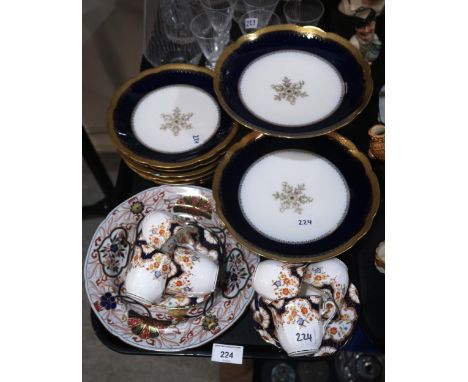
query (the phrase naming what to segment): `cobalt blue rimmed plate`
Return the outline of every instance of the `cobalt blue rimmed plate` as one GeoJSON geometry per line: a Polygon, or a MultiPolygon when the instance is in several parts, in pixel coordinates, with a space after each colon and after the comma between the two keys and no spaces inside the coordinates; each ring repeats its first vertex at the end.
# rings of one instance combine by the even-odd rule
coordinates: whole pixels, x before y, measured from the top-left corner
{"type": "Polygon", "coordinates": [[[352,142],[335,132],[315,138],[286,140],[253,132],[231,147],[216,171],[213,183],[213,194],[216,201],[218,213],[232,235],[249,249],[265,257],[290,262],[315,262],[336,256],[352,247],[369,229],[379,206],[380,193],[377,179],[366,156],[360,152],[352,142]]]}
{"type": "Polygon", "coordinates": [[[119,152],[125,157],[154,168],[167,169],[188,168],[210,160],[230,144],[238,131],[238,126],[219,106],[213,87],[213,72],[208,69],[186,64],[171,64],[144,71],[121,86],[112,99],[108,114],[108,130],[119,152]]]}
{"type": "Polygon", "coordinates": [[[365,108],[372,94],[372,82],[370,68],[361,55],[347,40],[335,34],[325,32],[317,27],[300,27],[292,25],[278,25],[264,28],[254,33],[243,36],[225,50],[218,61],[215,70],[215,90],[220,104],[231,117],[243,125],[252,129],[269,135],[292,138],[301,138],[319,136],[335,130],[348,124],[365,108]]]}

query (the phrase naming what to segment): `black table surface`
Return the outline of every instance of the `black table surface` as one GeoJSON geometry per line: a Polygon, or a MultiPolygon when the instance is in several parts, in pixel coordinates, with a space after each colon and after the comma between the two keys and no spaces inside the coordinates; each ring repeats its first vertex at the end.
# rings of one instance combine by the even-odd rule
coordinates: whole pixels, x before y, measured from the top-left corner
{"type": "MultiPolygon", "coordinates": [[[[351,339],[342,349],[357,352],[384,352],[385,340],[385,277],[375,268],[374,261],[375,249],[379,243],[385,239],[385,167],[383,162],[371,161],[372,167],[378,178],[381,192],[380,206],[370,230],[354,247],[339,256],[348,266],[351,281],[357,286],[361,303],[358,324],[351,339]]],[[[347,126],[339,130],[339,133],[352,140],[361,152],[367,153],[369,145],[368,129],[378,122],[378,94],[385,81],[384,35],[385,27],[384,14],[377,18],[377,33],[383,44],[382,53],[371,67],[374,84],[374,91],[368,106],[356,119],[347,126]]],[[[244,346],[244,358],[265,359],[288,359],[286,353],[262,341],[259,335],[254,329],[254,321],[248,308],[240,319],[230,328],[214,340],[215,343],[239,345],[244,346]]],[[[120,353],[144,355],[196,356],[211,357],[212,342],[199,347],[179,352],[154,352],[130,346],[108,332],[91,309],[92,324],[98,338],[109,348],[120,353]]],[[[143,190],[155,186],[155,184],[145,180],[134,173],[121,161],[116,187],[118,203],[143,190]]],[[[327,31],[337,33],[348,39],[353,35],[354,31],[351,19],[337,12],[337,0],[325,1],[326,10],[320,26],[327,31]]],[[[142,70],[152,67],[144,58],[140,69],[142,70]]],[[[239,30],[233,30],[234,37],[239,34],[239,30]]]]}

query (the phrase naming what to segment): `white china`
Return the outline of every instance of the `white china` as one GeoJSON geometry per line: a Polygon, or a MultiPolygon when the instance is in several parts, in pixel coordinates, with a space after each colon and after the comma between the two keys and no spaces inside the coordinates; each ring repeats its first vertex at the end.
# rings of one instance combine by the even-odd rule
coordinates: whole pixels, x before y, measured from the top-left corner
{"type": "MultiPolygon", "coordinates": [[[[84,274],[86,293],[94,313],[106,330],[124,343],[148,351],[176,352],[201,346],[212,341],[234,325],[246,309],[254,294],[252,286],[252,276],[259,261],[259,256],[243,248],[225,228],[216,211],[216,206],[211,190],[193,186],[169,186],[165,185],[148,189],[132,196],[113,209],[98,227],[91,240],[84,266],[84,274]],[[224,248],[223,272],[230,275],[215,291],[209,298],[174,298],[164,295],[157,305],[142,304],[126,295],[126,275],[133,262],[135,244],[145,252],[145,257],[150,257],[151,249],[136,241],[141,229],[141,221],[149,211],[165,211],[174,215],[181,220],[190,218],[209,230],[218,237],[224,248]],[[172,314],[176,309],[177,317],[172,314]]],[[[168,278],[172,277],[171,269],[168,278]]]]}
{"type": "Polygon", "coordinates": [[[177,84],[160,88],[147,94],[137,105],[134,111],[132,121],[132,127],[136,137],[145,146],[155,151],[163,153],[180,153],[192,150],[208,141],[218,130],[221,114],[216,100],[204,90],[193,86],[177,84]]]}
{"type": "Polygon", "coordinates": [[[178,276],[172,278],[167,282],[166,293],[176,295],[183,295],[189,297],[193,297],[204,296],[213,292],[216,287],[217,277],[219,268],[217,264],[209,257],[186,248],[177,248],[174,253],[173,257],[173,261],[180,266],[182,273],[178,276]]]}
{"type": "Polygon", "coordinates": [[[333,298],[340,308],[342,305],[349,286],[349,278],[348,269],[345,263],[336,258],[310,264],[307,267],[304,274],[303,281],[315,288],[321,288],[325,285],[331,286],[333,290],[333,298]]]}
{"type": "Polygon", "coordinates": [[[322,301],[320,296],[316,296],[320,301],[320,310],[314,309],[309,298],[295,298],[287,302],[284,308],[284,312],[280,314],[275,308],[271,308],[272,312],[273,320],[276,330],[276,336],[284,350],[292,357],[311,355],[317,352],[321,345],[325,332],[326,327],[334,317],[337,310],[336,305],[331,301],[322,301]],[[327,312],[329,317],[324,320],[322,316],[327,312]]]}
{"type": "Polygon", "coordinates": [[[314,54],[302,51],[288,50],[268,54],[260,57],[247,66],[241,76],[239,83],[239,90],[241,101],[250,112],[265,122],[283,126],[301,126],[318,122],[329,116],[339,107],[345,92],[345,88],[342,77],[333,65],[314,54]]]}
{"type": "Polygon", "coordinates": [[[298,296],[301,289],[301,278],[305,265],[299,265],[283,263],[275,260],[267,260],[260,263],[257,267],[253,281],[253,287],[258,294],[268,300],[274,301],[286,298],[292,298],[298,296]]]}
{"type": "Polygon", "coordinates": [[[242,213],[248,221],[257,231],[274,240],[286,243],[307,243],[316,241],[330,234],[340,225],[348,211],[350,196],[348,186],[341,172],[327,159],[319,155],[300,150],[277,150],[260,158],[247,169],[240,182],[239,199],[242,213]]]}
{"type": "Polygon", "coordinates": [[[144,304],[154,304],[159,302],[163,295],[169,270],[170,258],[168,255],[161,253],[155,253],[150,259],[143,259],[141,250],[137,247],[133,258],[131,267],[129,270],[125,281],[126,295],[144,304]]]}
{"type": "Polygon", "coordinates": [[[155,211],[145,216],[142,222],[142,237],[146,242],[150,246],[157,250],[161,250],[172,236],[171,231],[171,225],[177,222],[175,216],[167,212],[161,211],[155,211]]]}

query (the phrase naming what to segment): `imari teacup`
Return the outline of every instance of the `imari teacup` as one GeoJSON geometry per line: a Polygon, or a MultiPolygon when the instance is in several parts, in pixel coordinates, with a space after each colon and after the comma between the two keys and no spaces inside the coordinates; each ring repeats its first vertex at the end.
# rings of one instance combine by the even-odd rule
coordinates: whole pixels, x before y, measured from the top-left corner
{"type": "Polygon", "coordinates": [[[164,211],[154,211],[145,217],[142,222],[142,237],[144,241],[155,249],[165,253],[171,253],[176,244],[177,238],[175,234],[176,229],[180,229],[180,223],[177,219],[176,216],[164,211]]]}
{"type": "Polygon", "coordinates": [[[316,288],[322,288],[326,285],[330,286],[333,291],[333,298],[340,308],[349,287],[349,280],[348,269],[345,263],[336,258],[327,260],[310,264],[306,268],[303,279],[304,283],[308,284],[316,288]]]}
{"type": "Polygon", "coordinates": [[[306,265],[298,264],[288,264],[273,260],[265,260],[267,261],[260,262],[256,269],[253,281],[253,286],[256,292],[265,299],[272,301],[287,298],[292,298],[299,295],[301,288],[301,279],[306,265]]]}
{"type": "Polygon", "coordinates": [[[178,247],[174,252],[173,259],[179,270],[176,275],[168,280],[166,288],[166,293],[176,295],[183,295],[189,297],[205,296],[215,291],[219,267],[214,261],[207,256],[187,248],[178,247]]]}
{"type": "Polygon", "coordinates": [[[336,314],[337,308],[332,300],[323,301],[321,296],[316,296],[305,298],[300,297],[289,300],[283,306],[279,308],[277,304],[269,305],[271,310],[276,332],[276,336],[284,350],[292,357],[310,355],[318,351],[320,347],[327,326],[336,314]],[[327,318],[323,319],[326,313],[327,318]]]}
{"type": "Polygon", "coordinates": [[[136,246],[134,255],[132,259],[132,263],[126,277],[125,283],[126,295],[144,304],[154,304],[160,301],[163,295],[170,267],[170,259],[169,255],[158,252],[154,252],[151,257],[144,259],[145,256],[142,247],[136,246]]]}

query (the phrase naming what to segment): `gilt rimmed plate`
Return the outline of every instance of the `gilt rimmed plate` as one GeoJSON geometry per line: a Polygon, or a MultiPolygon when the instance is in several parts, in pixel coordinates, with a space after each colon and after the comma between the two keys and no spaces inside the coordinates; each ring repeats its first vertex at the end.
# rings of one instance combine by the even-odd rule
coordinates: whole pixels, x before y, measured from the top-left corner
{"type": "Polygon", "coordinates": [[[138,169],[139,173],[145,173],[149,175],[153,175],[166,179],[172,180],[179,179],[187,177],[199,177],[213,173],[217,165],[217,162],[201,167],[192,170],[181,170],[177,172],[165,172],[158,169],[154,169],[134,161],[130,158],[124,157],[123,158],[127,165],[132,166],[132,168],[138,169]]]}
{"type": "MultiPolygon", "coordinates": [[[[351,338],[358,321],[358,312],[360,303],[357,289],[354,284],[350,284],[349,289],[342,304],[339,308],[339,312],[333,320],[327,325],[323,339],[320,348],[312,357],[326,356],[332,354],[347,344],[351,338]]],[[[255,329],[264,341],[279,348],[283,348],[276,337],[272,314],[262,297],[256,294],[251,304],[251,309],[254,321],[255,329]]]]}
{"type": "Polygon", "coordinates": [[[297,140],[286,140],[252,132],[231,148],[216,170],[213,183],[213,191],[219,215],[233,236],[251,250],[265,257],[290,262],[314,262],[334,257],[350,248],[369,230],[379,205],[380,193],[377,179],[366,156],[359,152],[353,143],[337,133],[330,133],[320,137],[297,140]]]}
{"type": "Polygon", "coordinates": [[[199,346],[211,341],[232,326],[249,304],[254,294],[251,277],[259,261],[257,256],[243,247],[227,232],[217,214],[211,191],[200,187],[186,187],[162,186],[145,190],[127,200],[114,209],[100,225],[94,235],[90,244],[84,266],[84,276],[87,295],[93,310],[108,331],[130,345],[143,349],[155,351],[174,352],[199,346]],[[126,271],[132,256],[135,238],[142,218],[148,213],[155,210],[162,210],[175,213],[185,218],[194,219],[217,234],[224,249],[224,262],[225,282],[222,288],[217,288],[213,299],[203,307],[194,307],[190,314],[194,316],[175,325],[164,325],[160,320],[165,318],[152,315],[152,310],[126,298],[123,292],[126,271]]]}
{"type": "Polygon", "coordinates": [[[254,33],[243,36],[226,48],[217,63],[215,70],[215,90],[221,105],[228,114],[242,125],[269,135],[293,138],[313,137],[325,134],[348,124],[365,108],[372,94],[372,80],[369,66],[358,51],[345,39],[335,34],[325,32],[317,27],[302,27],[291,25],[279,25],[264,28],[254,33]]]}
{"type": "Polygon", "coordinates": [[[138,162],[163,169],[189,167],[210,159],[228,145],[236,135],[238,127],[219,106],[213,87],[213,72],[207,69],[187,64],[170,64],[147,70],[130,79],[119,88],[112,99],[107,116],[107,124],[109,133],[118,150],[138,162]]]}
{"type": "Polygon", "coordinates": [[[165,177],[161,177],[155,174],[140,170],[139,168],[128,162],[124,158],[124,160],[128,167],[140,176],[145,179],[153,182],[158,184],[177,185],[181,185],[196,184],[201,185],[212,179],[214,173],[214,169],[205,174],[198,175],[194,176],[190,176],[180,175],[176,177],[170,177],[172,178],[165,177]]]}

